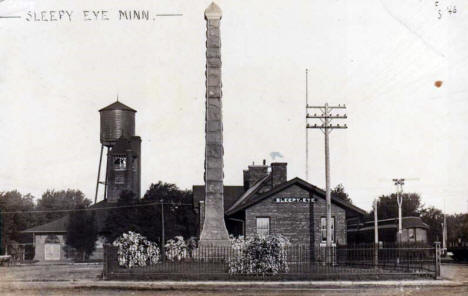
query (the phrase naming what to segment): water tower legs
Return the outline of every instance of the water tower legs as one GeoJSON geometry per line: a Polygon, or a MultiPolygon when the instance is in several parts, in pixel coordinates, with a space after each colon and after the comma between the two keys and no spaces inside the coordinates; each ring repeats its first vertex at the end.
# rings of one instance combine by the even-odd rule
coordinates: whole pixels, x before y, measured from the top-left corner
{"type": "Polygon", "coordinates": [[[100,176],[102,160],[103,151],[104,145],[101,145],[100,156],[99,160],[98,171],[96,187],[94,203],[95,204],[97,203],[97,199],[99,186],[100,182],[100,176]]]}
{"type": "Polygon", "coordinates": [[[104,144],[102,144],[101,147],[99,162],[98,166],[98,170],[96,187],[94,203],[95,205],[97,202],[98,195],[99,189],[99,184],[104,185],[104,191],[103,200],[107,200],[107,188],[109,172],[109,148],[110,147],[106,146],[107,150],[107,152],[106,171],[105,180],[100,182],[102,164],[103,152],[104,148],[104,144]]]}
{"type": "Polygon", "coordinates": [[[107,153],[106,170],[106,174],[104,184],[104,200],[107,200],[107,196],[108,182],[109,175],[110,163],[110,159],[109,148],[107,145],[107,153]]]}

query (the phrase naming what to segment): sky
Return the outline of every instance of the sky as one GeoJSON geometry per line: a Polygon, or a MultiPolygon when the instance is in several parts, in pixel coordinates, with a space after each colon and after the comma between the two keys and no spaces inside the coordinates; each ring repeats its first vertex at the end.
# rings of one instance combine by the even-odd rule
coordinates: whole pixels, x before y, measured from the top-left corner
{"type": "MultiPolygon", "coordinates": [[[[225,185],[242,185],[242,172],[249,164],[275,161],[288,162],[288,178],[305,178],[305,68],[309,70],[309,105],[346,104],[348,130],[334,130],[330,136],[331,186],[342,183],[356,205],[368,211],[375,197],[395,192],[391,178],[415,178],[406,182],[403,191],[420,193],[424,205],[445,209],[449,213],[468,212],[468,137],[465,129],[468,119],[468,2],[460,0],[445,1],[405,0],[241,1],[217,0],[223,12],[221,23],[223,89],[224,161],[225,185]],[[271,152],[277,152],[284,157],[272,159],[271,152]]],[[[18,18],[0,18],[0,140],[1,146],[0,191],[16,190],[39,197],[48,189],[81,189],[89,199],[94,199],[100,147],[99,136],[99,109],[119,100],[136,110],[136,134],[142,138],[142,192],[159,179],[189,189],[195,184],[203,184],[205,83],[205,21],[202,13],[211,1],[167,0],[112,1],[108,0],[56,1],[2,0],[0,4],[0,16],[18,16],[18,18]],[[119,20],[119,10],[149,10],[150,20],[119,20]],[[58,18],[59,10],[70,11],[71,17],[62,13],[62,20],[50,21],[58,18]],[[86,20],[82,11],[89,11],[86,20]]],[[[325,188],[324,149],[323,134],[318,130],[309,130],[309,183],[325,188]]]]}

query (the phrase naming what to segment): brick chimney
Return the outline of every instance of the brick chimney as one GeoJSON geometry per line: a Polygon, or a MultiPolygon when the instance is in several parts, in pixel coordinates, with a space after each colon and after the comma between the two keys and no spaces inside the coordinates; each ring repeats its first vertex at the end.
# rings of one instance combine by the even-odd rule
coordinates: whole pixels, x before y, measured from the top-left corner
{"type": "Polygon", "coordinates": [[[271,163],[271,167],[272,185],[273,188],[285,182],[287,182],[287,163],[283,162],[273,162],[275,163],[271,163]]]}
{"type": "Polygon", "coordinates": [[[244,189],[246,190],[251,187],[257,182],[268,175],[268,166],[267,166],[265,161],[264,160],[263,165],[257,165],[253,164],[249,166],[248,165],[248,170],[244,170],[243,174],[244,176],[244,189]]]}
{"type": "Polygon", "coordinates": [[[249,170],[243,170],[243,182],[244,190],[246,191],[248,190],[250,186],[249,181],[249,170]]]}

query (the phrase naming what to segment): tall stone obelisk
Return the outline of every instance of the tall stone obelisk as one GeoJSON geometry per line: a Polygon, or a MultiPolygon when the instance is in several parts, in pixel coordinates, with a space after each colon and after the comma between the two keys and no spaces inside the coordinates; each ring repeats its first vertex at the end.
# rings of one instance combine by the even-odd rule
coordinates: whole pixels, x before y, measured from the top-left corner
{"type": "Polygon", "coordinates": [[[220,23],[222,11],[214,2],[209,5],[204,14],[207,23],[206,60],[206,110],[205,133],[205,201],[204,205],[205,209],[205,214],[203,226],[200,238],[200,246],[222,246],[229,245],[229,238],[224,219],[223,172],[223,156],[224,152],[223,145],[222,102],[221,58],[220,23]]]}

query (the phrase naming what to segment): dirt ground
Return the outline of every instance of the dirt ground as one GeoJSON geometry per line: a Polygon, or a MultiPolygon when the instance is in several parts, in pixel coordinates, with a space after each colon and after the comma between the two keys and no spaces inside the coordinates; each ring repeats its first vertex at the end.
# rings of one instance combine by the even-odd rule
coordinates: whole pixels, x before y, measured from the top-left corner
{"type": "Polygon", "coordinates": [[[66,281],[89,280],[98,280],[102,272],[103,267],[102,264],[62,264],[60,265],[56,264],[52,265],[21,265],[6,267],[0,267],[0,282],[3,281],[66,281]]]}

